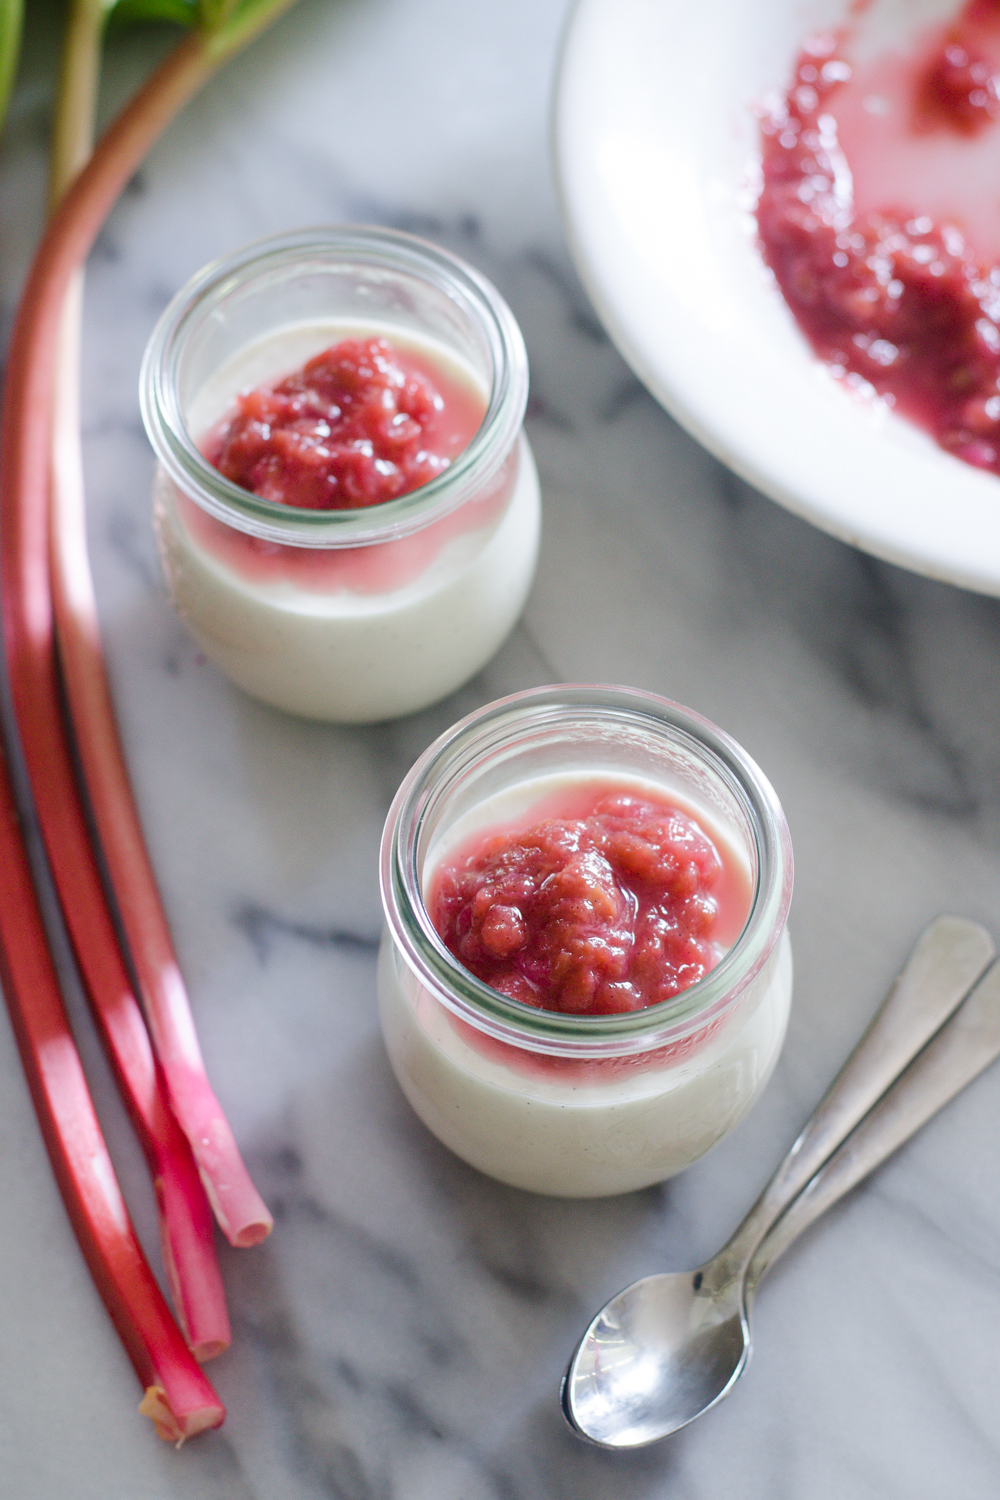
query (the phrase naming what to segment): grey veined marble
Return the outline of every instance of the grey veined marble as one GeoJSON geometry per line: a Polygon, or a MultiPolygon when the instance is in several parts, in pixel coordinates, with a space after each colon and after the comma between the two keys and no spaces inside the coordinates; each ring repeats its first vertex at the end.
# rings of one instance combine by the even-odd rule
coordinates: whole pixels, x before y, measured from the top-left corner
{"type": "MultiPolygon", "coordinates": [[[[1000,1492],[1000,1170],[1000,1074],[994,1069],[796,1248],[770,1279],[758,1303],[754,1367],[725,1406],[662,1447],[628,1456],[587,1449],[561,1425],[557,1380],[582,1325],[611,1292],[649,1269],[697,1265],[735,1226],[867,1020],[920,927],[941,908],[974,916],[1000,934],[1000,605],[874,562],[793,519],[718,466],[651,401],[610,346],[572,275],[552,192],[546,121],[564,0],[469,5],[458,0],[303,0],[271,34],[217,78],[168,132],[113,214],[89,265],[85,345],[85,423],[92,551],[115,697],[146,827],[214,1081],[278,1224],[258,1251],[222,1254],[236,1341],[211,1372],[230,1411],[225,1429],[174,1453],[135,1414],[137,1384],[88,1279],[49,1173],[5,1016],[0,1018],[0,1497],[20,1500],[613,1500],[982,1500],[1000,1492]],[[669,1186],[603,1202],[552,1201],[503,1188],[460,1164],[423,1130],[398,1092],[382,1050],[374,1010],[378,834],[397,781],[432,736],[463,712],[508,690],[561,679],[621,681],[678,698],[723,725],[761,762],[782,797],[796,845],[796,989],[790,1033],[774,1079],[745,1125],[669,1186]],[[540,572],[523,622],[492,664],[459,695],[423,714],[379,729],[331,729],[289,719],[246,700],[201,659],[170,609],[159,580],[147,509],[152,461],[136,409],[137,366],[150,327],[170,295],[204,261],[264,233],[332,220],[368,220],[413,229],[464,254],[497,282],[524,326],[533,373],[530,433],[543,480],[545,531],[540,572]]],[[[56,10],[33,6],[29,55],[0,162],[0,287],[6,324],[42,212],[44,135],[56,10]]],[[[142,1164],[90,1041],[84,1046],[122,1180],[148,1244],[156,1238],[142,1164]]],[[[166,44],[163,34],[131,32],[111,44],[105,84],[110,109],[166,44]]]]}

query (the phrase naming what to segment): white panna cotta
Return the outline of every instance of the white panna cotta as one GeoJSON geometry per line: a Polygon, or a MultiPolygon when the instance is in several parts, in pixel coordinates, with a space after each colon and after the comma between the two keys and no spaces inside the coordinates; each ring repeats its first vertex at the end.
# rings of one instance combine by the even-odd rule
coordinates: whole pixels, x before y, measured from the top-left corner
{"type": "MultiPolygon", "coordinates": [[[[634,775],[627,747],[621,761],[609,759],[604,728],[580,766],[518,780],[514,768],[481,770],[484,761],[519,758],[508,735],[497,735],[477,763],[472,750],[432,747],[404,784],[389,819],[383,851],[383,896],[388,920],[377,969],[380,1017],[388,1054],[401,1088],[423,1123],[456,1154],[485,1173],[514,1186],[548,1194],[585,1197],[625,1192],[664,1180],[690,1165],[736,1126],[765,1088],[783,1044],[791,1002],[793,960],[785,924],[791,869],[761,869],[761,852],[791,855],[782,818],[769,848],[742,819],[742,808],[727,818],[723,794],[702,796],[697,774],[634,775]],[[559,789],[585,789],[590,783],[664,799],[692,816],[747,894],[736,923],[721,921],[713,968],[671,1000],[621,1014],[567,1015],[514,1003],[507,995],[494,993],[461,966],[437,928],[436,883],[457,850],[495,849],[501,831],[535,829],[534,809],[556,817],[559,789]],[[449,784],[438,796],[438,775],[449,784]],[[475,796],[477,779],[487,795],[475,796]]],[[[525,755],[531,760],[544,730],[524,728],[525,755]]],[[[716,887],[720,919],[726,903],[726,875],[716,887]]],[[[528,719],[533,693],[506,702],[525,700],[528,719]]]]}
{"type": "MultiPolygon", "coordinates": [[[[389,231],[343,230],[317,245],[306,235],[265,243],[203,273],[168,308],[150,343],[143,375],[144,416],[160,460],[154,483],[154,524],[171,599],[205,654],[244,690],[284,710],[343,723],[374,721],[413,712],[454,690],[483,666],[509,633],[523,608],[535,569],[541,528],[538,476],[521,425],[528,382],[522,341],[510,313],[494,290],[454,257],[389,231]],[[243,418],[244,406],[343,341],[385,340],[387,358],[436,392],[412,479],[382,500],[278,501],[269,490],[233,477],[212,451],[216,436],[243,418]],[[279,320],[282,309],[302,310],[302,305],[335,310],[279,320]]],[[[366,462],[375,480],[394,469],[364,430],[332,437],[327,446],[349,483],[353,461],[366,462]]],[[[266,413],[253,436],[287,446],[285,431],[273,436],[266,413]]],[[[315,421],[308,440],[314,454],[331,428],[315,421]]],[[[391,377],[384,392],[386,404],[394,400],[391,377]]]]}

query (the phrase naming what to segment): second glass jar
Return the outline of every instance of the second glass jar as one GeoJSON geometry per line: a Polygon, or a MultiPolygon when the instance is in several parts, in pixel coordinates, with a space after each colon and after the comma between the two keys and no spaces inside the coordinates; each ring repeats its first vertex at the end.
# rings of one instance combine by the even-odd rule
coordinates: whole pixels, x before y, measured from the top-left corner
{"type": "Polygon", "coordinates": [[[352,226],[295,233],[262,241],[209,266],[184,287],[162,315],[147,348],[141,380],[142,415],[159,461],[154,486],[154,515],[161,556],[173,601],[207,656],[244,690],[278,707],[318,719],[365,723],[412,712],[448,694],[481,668],[503,642],[523,608],[535,569],[540,529],[538,476],[522,428],[528,388],[527,356],[515,319],[495,288],[462,260],[415,237],[382,229],[352,226]],[[207,461],[199,445],[240,391],[287,374],[333,343],[346,338],[382,337],[415,354],[481,403],[484,415],[469,443],[434,480],[394,499],[362,509],[309,510],[268,501],[232,483],[207,461]]]}
{"type": "Polygon", "coordinates": [[[429,748],[406,778],[389,813],[382,845],[381,881],[386,928],[380,956],[378,989],[383,1033],[395,1075],[418,1115],[443,1142],[472,1165],[514,1186],[557,1195],[594,1196],[622,1192],[663,1180],[687,1166],[735,1127],[766,1085],[784,1039],[791,997],[791,954],[786,928],[792,881],[791,845],[781,808],[769,783],[743,749],[709,722],[667,700],[626,688],[570,685],[529,691],[493,704],[461,722],[429,748]],[[619,1014],[569,1014],[520,1003],[477,979],[448,949],[430,917],[427,889],[450,850],[499,827],[521,829],[541,796],[587,784],[651,793],[687,810],[741,870],[749,910],[735,940],[703,978],[663,1002],[619,1014]]]}

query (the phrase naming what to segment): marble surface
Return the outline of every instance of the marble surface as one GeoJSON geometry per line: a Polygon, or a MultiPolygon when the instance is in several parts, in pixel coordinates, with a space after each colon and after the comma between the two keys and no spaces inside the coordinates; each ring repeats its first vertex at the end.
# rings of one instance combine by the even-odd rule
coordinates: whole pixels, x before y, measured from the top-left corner
{"type": "MultiPolygon", "coordinates": [[[[558,1415],[557,1380],[584,1321],[623,1282],[653,1269],[698,1264],[736,1224],[869,1017],[921,926],[941,908],[969,914],[1000,932],[1000,605],[878,564],[793,519],[720,468],[651,401],[610,347],[573,278],[558,218],[548,157],[547,112],[565,0],[470,6],[459,0],[303,0],[275,31],[215,80],[168,133],[113,214],[90,263],[86,322],[85,423],[93,560],[116,700],[143,815],[214,1081],[278,1224],[255,1252],[222,1252],[236,1341],[210,1371],[230,1411],[225,1428],[175,1453],[136,1414],[137,1384],[86,1274],[49,1173],[6,1018],[0,1019],[0,1495],[18,1500],[390,1500],[716,1500],[922,1500],[995,1494],[1000,1486],[998,1327],[1000,1320],[999,1069],[987,1075],[787,1256],[758,1299],[754,1366],[728,1402],[671,1442],[631,1456],[602,1453],[574,1440],[558,1415]],[[374,1011],[378,835],[396,783],[423,746],[459,714],[509,690],[564,679],[620,680],[685,701],[734,733],[768,771],[786,807],[797,857],[794,1018],[773,1082],[745,1125],[708,1157],[667,1186],[604,1202],[551,1201],[500,1187],[454,1160],[415,1120],[387,1068],[374,1011]],[[335,219],[376,221],[416,230],[464,254],[497,282],[525,327],[534,382],[529,427],[543,482],[546,527],[539,575],[523,621],[489,668],[450,701],[396,724],[348,730],[301,723],[247,701],[200,658],[164,599],[146,506],[152,465],[135,400],[140,350],[164,301],[205,260],[266,232],[335,219]]],[[[0,157],[0,290],[7,323],[41,214],[45,125],[58,8],[34,5],[22,83],[0,157]]],[[[141,1232],[153,1244],[152,1212],[141,1163],[91,1040],[82,1041],[111,1144],[141,1232]]],[[[166,45],[164,34],[131,32],[110,46],[105,94],[110,109],[166,45]]]]}

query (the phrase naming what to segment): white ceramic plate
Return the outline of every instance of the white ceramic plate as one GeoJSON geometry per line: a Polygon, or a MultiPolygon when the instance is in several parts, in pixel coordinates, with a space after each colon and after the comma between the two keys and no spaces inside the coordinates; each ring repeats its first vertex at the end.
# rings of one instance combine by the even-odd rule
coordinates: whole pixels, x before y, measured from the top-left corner
{"type": "MultiPolygon", "coordinates": [[[[622,354],[657,399],[720,459],[787,508],[854,545],[916,571],[990,594],[1000,594],[1000,479],[960,463],[880,404],[851,395],[827,373],[807,346],[756,251],[748,188],[759,133],[753,110],[770,89],[784,88],[803,38],[820,26],[843,21],[847,0],[578,0],[565,39],[555,105],[555,152],[565,220],[576,264],[595,306],[622,354]]],[[[881,0],[882,22],[890,27],[942,11],[943,0],[881,0]]]]}

